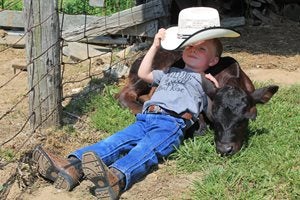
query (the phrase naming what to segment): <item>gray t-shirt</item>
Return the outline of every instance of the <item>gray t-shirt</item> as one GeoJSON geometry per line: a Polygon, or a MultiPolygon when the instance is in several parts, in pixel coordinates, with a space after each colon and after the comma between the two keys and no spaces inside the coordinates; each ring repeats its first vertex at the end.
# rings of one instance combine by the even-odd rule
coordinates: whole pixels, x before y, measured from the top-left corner
{"type": "Polygon", "coordinates": [[[156,90],[151,99],[145,102],[143,108],[143,112],[151,105],[157,105],[165,109],[173,111],[179,114],[185,112],[189,112],[193,114],[193,117],[198,118],[199,114],[202,110],[206,109],[207,105],[207,97],[203,90],[202,85],[202,79],[200,73],[198,73],[188,69],[183,69],[172,67],[166,72],[159,70],[154,70],[153,73],[154,80],[152,86],[158,86],[156,90]]]}

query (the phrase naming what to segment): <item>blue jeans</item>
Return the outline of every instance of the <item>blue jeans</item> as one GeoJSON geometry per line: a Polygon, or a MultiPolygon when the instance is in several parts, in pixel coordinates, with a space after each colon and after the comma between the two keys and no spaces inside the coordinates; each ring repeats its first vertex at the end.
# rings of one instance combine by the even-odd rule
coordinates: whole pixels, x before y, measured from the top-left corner
{"type": "Polygon", "coordinates": [[[184,120],[180,118],[176,118],[169,115],[159,114],[138,114],[136,117],[136,122],[130,125],[126,128],[114,134],[107,138],[89,146],[76,150],[68,156],[75,156],[81,160],[84,153],[90,151],[95,152],[103,161],[107,166],[116,168],[124,174],[126,178],[126,183],[125,190],[129,188],[134,183],[146,175],[151,167],[157,165],[160,159],[169,155],[180,145],[183,139],[183,130],[185,126],[184,120]]]}

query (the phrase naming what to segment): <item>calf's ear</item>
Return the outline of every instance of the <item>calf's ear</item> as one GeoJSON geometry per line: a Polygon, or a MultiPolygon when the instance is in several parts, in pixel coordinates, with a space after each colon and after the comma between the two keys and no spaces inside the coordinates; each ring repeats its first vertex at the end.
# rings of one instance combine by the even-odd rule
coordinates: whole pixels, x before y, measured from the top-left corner
{"type": "Polygon", "coordinates": [[[217,91],[217,89],[214,84],[214,83],[207,79],[204,74],[201,74],[202,80],[202,86],[205,93],[207,94],[210,99],[214,99],[215,95],[217,91]]]}
{"type": "Polygon", "coordinates": [[[269,86],[260,88],[255,90],[251,95],[254,100],[255,104],[258,103],[262,104],[267,103],[278,90],[279,88],[279,86],[275,85],[271,85],[269,86]]]}

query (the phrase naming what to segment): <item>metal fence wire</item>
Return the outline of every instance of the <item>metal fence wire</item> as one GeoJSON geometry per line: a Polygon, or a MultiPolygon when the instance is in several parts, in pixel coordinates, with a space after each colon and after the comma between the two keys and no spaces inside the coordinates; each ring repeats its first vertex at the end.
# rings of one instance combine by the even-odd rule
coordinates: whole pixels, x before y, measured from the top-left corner
{"type": "MultiPolygon", "coordinates": [[[[64,0],[58,1],[54,0],[51,4],[53,12],[49,8],[49,2],[40,0],[24,0],[24,25],[23,32],[13,44],[0,45],[0,66],[3,70],[1,75],[0,86],[1,95],[0,100],[2,106],[0,110],[0,170],[6,174],[1,177],[0,186],[0,199],[6,199],[10,194],[10,190],[14,184],[18,184],[21,191],[27,190],[37,178],[30,162],[30,153],[36,144],[44,144],[49,126],[48,121],[54,119],[53,115],[60,114],[57,126],[74,125],[74,120],[84,127],[89,126],[85,119],[75,110],[64,109],[71,104],[83,99],[92,92],[100,92],[108,81],[117,83],[127,73],[117,74],[111,72],[124,71],[140,55],[144,53],[139,47],[143,46],[145,39],[153,37],[153,33],[157,31],[159,18],[164,16],[163,10],[168,9],[161,3],[164,1],[143,1],[144,4],[137,6],[135,1],[128,1],[129,9],[119,10],[121,6],[116,6],[114,15],[106,15],[108,7],[97,8],[93,16],[88,14],[90,7],[87,0],[83,1],[82,10],[74,15],[67,14],[64,5],[64,0]],[[59,31],[56,40],[34,35],[37,30],[48,37],[54,36],[43,32],[54,30],[56,25],[59,31]],[[32,8],[37,1],[44,13],[38,20],[32,8]],[[23,66],[13,70],[13,66],[20,66],[19,59],[25,60],[23,66]],[[26,40],[26,48],[14,48],[26,40]],[[53,24],[53,20],[56,16],[60,16],[58,24],[53,24]],[[57,98],[56,104],[48,103],[53,101],[53,97],[57,98]],[[52,40],[47,45],[43,40],[52,40]],[[53,81],[55,75],[60,79],[53,81]],[[16,54],[17,58],[11,59],[16,54]],[[142,19],[140,15],[145,15],[142,19]]],[[[2,0],[2,13],[10,10],[21,1],[13,0],[4,5],[2,0]]],[[[121,2],[117,1],[116,5],[121,2]]]]}

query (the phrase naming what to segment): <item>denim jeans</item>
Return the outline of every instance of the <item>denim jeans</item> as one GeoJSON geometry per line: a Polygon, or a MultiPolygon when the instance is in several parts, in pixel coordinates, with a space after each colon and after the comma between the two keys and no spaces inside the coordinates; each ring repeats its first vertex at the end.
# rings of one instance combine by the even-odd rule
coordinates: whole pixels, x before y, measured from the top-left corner
{"type": "Polygon", "coordinates": [[[125,190],[148,173],[151,167],[157,165],[160,159],[169,155],[180,145],[183,139],[183,130],[185,126],[185,123],[183,119],[163,114],[149,114],[138,114],[136,117],[136,122],[130,125],[126,128],[114,134],[107,138],[89,146],[84,147],[75,151],[68,156],[75,156],[81,160],[84,153],[90,151],[95,152],[103,161],[107,166],[116,168],[124,174],[126,178],[126,183],[125,190]]]}

